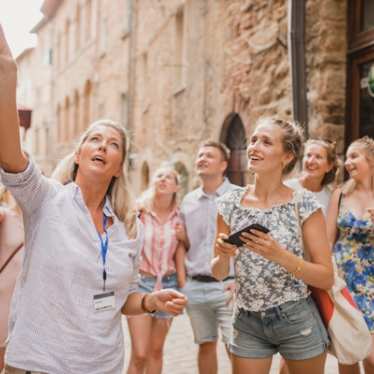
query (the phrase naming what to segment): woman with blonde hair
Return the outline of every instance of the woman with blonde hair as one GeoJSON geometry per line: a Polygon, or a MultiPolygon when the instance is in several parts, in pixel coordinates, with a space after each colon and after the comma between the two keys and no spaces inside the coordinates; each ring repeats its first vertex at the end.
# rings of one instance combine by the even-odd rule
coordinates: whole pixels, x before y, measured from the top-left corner
{"type": "MultiPolygon", "coordinates": [[[[177,194],[180,188],[179,175],[171,166],[163,166],[156,170],[151,182],[150,188],[140,197],[138,206],[140,218],[144,225],[145,238],[142,249],[139,270],[140,274],[139,291],[147,293],[166,288],[177,289],[179,284],[182,288],[185,281],[184,256],[185,250],[183,242],[178,240],[177,228],[183,224],[177,201],[177,194]]],[[[160,374],[162,370],[163,352],[164,343],[172,322],[173,315],[163,312],[156,313],[128,318],[128,322],[132,346],[130,363],[127,374],[160,374]]]]}
{"type": "MultiPolygon", "coordinates": [[[[310,139],[305,142],[302,161],[302,171],[299,177],[290,179],[284,181],[285,184],[295,190],[301,189],[303,188],[312,192],[317,200],[321,205],[325,217],[326,217],[334,185],[335,185],[339,163],[336,151],[336,143],[321,139],[310,139]]],[[[289,373],[283,359],[281,359],[280,370],[280,374],[287,374],[289,373]]]]}
{"type": "Polygon", "coordinates": [[[11,300],[16,282],[22,266],[24,235],[22,217],[18,209],[14,200],[9,192],[5,187],[0,184],[0,306],[0,372],[4,366],[4,357],[6,340],[8,333],[8,321],[11,304],[11,300]]]}
{"type": "Polygon", "coordinates": [[[314,193],[317,200],[322,206],[323,214],[327,216],[328,207],[335,182],[339,164],[336,149],[336,143],[327,141],[322,139],[310,139],[305,142],[302,163],[302,170],[301,175],[297,178],[289,179],[285,181],[285,184],[294,189],[304,188],[314,193]]]}
{"type": "Polygon", "coordinates": [[[260,119],[249,141],[248,151],[248,164],[255,177],[254,184],[223,195],[218,201],[217,236],[214,258],[212,262],[213,275],[218,279],[226,277],[229,271],[231,256],[235,261],[235,281],[237,289],[233,322],[234,331],[230,347],[234,374],[250,373],[269,374],[273,355],[279,352],[286,361],[290,374],[323,374],[329,339],[318,311],[310,295],[308,285],[328,290],[333,285],[333,269],[322,210],[313,193],[304,189],[296,191],[283,184],[284,176],[291,172],[301,155],[302,137],[300,128],[291,122],[279,119],[260,119]],[[229,235],[248,228],[249,232],[240,234],[241,244],[234,245],[227,242],[229,235]],[[310,254],[310,261],[304,259],[304,245],[310,254]],[[258,225],[251,228],[252,223],[258,225]]]}
{"type": "Polygon", "coordinates": [[[175,290],[163,290],[148,294],[137,292],[138,262],[142,240],[141,226],[136,220],[126,180],[125,167],[129,139],[122,127],[107,119],[93,123],[83,135],[78,147],[72,156],[74,160],[70,173],[72,182],[64,185],[42,175],[38,168],[21,150],[16,98],[17,69],[0,26],[0,80],[4,94],[0,96],[0,172],[2,181],[12,193],[22,210],[25,224],[25,257],[24,264],[16,290],[17,295],[12,313],[5,360],[5,374],[38,372],[58,374],[75,373],[106,374],[122,374],[124,358],[124,345],[121,318],[121,313],[130,315],[159,310],[179,314],[183,309],[187,299],[175,290]]]}
{"type": "MultiPolygon", "coordinates": [[[[353,142],[348,148],[346,153],[345,168],[349,175],[349,179],[341,188],[337,188],[332,197],[328,217],[328,230],[329,238],[333,246],[333,252],[339,273],[345,281],[358,307],[362,312],[373,338],[373,347],[369,355],[364,361],[365,374],[374,374],[374,140],[366,136],[353,142]]],[[[340,374],[360,374],[359,364],[350,366],[339,365],[340,374]]]]}

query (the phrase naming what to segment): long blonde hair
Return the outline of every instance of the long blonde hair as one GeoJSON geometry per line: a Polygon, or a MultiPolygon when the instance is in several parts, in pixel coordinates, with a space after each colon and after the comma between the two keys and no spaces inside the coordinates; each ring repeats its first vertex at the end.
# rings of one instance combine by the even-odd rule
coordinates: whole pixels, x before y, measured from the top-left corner
{"type": "MultiPolygon", "coordinates": [[[[173,166],[168,164],[164,164],[159,167],[154,173],[151,179],[150,187],[143,192],[137,201],[137,207],[139,211],[145,210],[150,211],[154,202],[156,192],[155,188],[155,184],[156,178],[159,173],[163,171],[171,171],[175,178],[176,183],[179,187],[180,183],[180,177],[178,173],[173,166]]],[[[171,206],[173,210],[178,204],[178,196],[176,192],[173,195],[171,206]]]]}
{"type": "MultiPolygon", "coordinates": [[[[371,188],[374,192],[374,140],[367,136],[363,137],[358,139],[352,142],[349,147],[358,146],[363,149],[366,157],[371,168],[371,188]]],[[[356,181],[351,178],[343,184],[342,189],[343,194],[347,195],[351,193],[355,190],[356,186],[356,181]]]]}
{"type": "Polygon", "coordinates": [[[102,119],[92,123],[82,135],[75,151],[63,158],[57,166],[51,176],[63,184],[66,184],[75,180],[79,165],[75,163],[75,156],[90,135],[98,126],[111,128],[115,130],[120,134],[122,141],[122,165],[120,177],[115,177],[114,176],[108,188],[107,193],[113,209],[116,215],[124,224],[128,235],[132,238],[136,236],[136,213],[134,205],[134,201],[125,171],[126,169],[128,149],[129,144],[128,137],[124,128],[117,123],[108,119],[102,119]]]}

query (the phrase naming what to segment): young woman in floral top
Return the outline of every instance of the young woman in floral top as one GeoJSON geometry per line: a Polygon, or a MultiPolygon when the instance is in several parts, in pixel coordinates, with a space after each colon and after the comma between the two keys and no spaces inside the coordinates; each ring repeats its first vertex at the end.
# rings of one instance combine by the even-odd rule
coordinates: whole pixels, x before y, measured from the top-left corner
{"type": "MultiPolygon", "coordinates": [[[[364,137],[353,142],[347,150],[345,167],[351,177],[342,188],[338,188],[333,194],[328,215],[328,231],[331,242],[335,243],[333,251],[340,275],[344,278],[359,308],[362,312],[369,329],[374,337],[374,139],[364,137]],[[337,229],[339,232],[337,239],[337,229]]],[[[374,339],[373,337],[373,347],[370,354],[364,362],[365,374],[374,374],[374,339]]],[[[340,374],[360,374],[359,364],[350,366],[344,365],[339,366],[340,374]]]]}
{"type": "Polygon", "coordinates": [[[316,374],[323,373],[328,341],[328,337],[318,312],[309,294],[308,285],[326,289],[332,288],[333,280],[333,272],[323,213],[320,206],[311,192],[306,190],[294,191],[283,184],[283,177],[292,170],[300,156],[302,144],[301,130],[290,122],[271,118],[260,120],[250,140],[248,151],[249,167],[255,177],[254,184],[224,195],[218,202],[216,256],[211,263],[214,276],[221,279],[228,275],[230,256],[235,256],[235,266],[237,293],[234,321],[234,331],[230,348],[233,355],[233,374],[249,373],[264,374],[269,372],[273,355],[278,352],[284,357],[291,373],[316,374]],[[267,235],[255,229],[241,236],[244,244],[238,248],[223,241],[230,233],[234,233],[254,223],[260,224],[271,230],[267,235]],[[303,241],[307,247],[311,261],[304,260],[303,241]]]}

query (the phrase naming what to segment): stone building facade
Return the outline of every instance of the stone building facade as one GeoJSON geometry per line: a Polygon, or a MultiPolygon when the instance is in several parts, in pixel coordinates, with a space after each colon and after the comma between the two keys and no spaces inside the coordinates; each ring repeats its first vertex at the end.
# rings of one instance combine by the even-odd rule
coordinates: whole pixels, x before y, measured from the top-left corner
{"type": "MultiPolygon", "coordinates": [[[[39,136],[44,136],[49,147],[34,149],[40,160],[52,168],[60,157],[70,150],[84,128],[95,118],[109,117],[122,122],[129,131],[132,139],[129,173],[137,191],[143,190],[149,183],[150,174],[162,162],[172,162],[181,173],[185,191],[196,184],[193,171],[194,158],[200,141],[209,138],[225,142],[233,152],[228,176],[239,185],[246,182],[246,140],[258,118],[269,115],[293,118],[293,87],[290,40],[290,8],[295,0],[80,0],[70,1],[46,0],[43,5],[45,17],[35,28],[39,42],[33,54],[41,56],[53,56],[48,66],[41,69],[45,75],[33,84],[35,100],[33,107],[34,117],[31,133],[35,145],[39,136]]],[[[364,134],[374,135],[374,101],[368,92],[368,72],[374,63],[374,9],[372,1],[358,0],[304,0],[305,23],[303,37],[307,107],[306,107],[308,135],[338,140],[340,153],[349,141],[364,134]]]]}

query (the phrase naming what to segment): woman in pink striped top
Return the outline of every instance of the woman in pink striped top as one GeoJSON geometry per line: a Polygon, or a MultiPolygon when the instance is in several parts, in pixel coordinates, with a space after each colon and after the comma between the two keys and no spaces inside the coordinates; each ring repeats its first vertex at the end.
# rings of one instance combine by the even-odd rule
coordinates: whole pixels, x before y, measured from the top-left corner
{"type": "MultiPolygon", "coordinates": [[[[144,245],[142,250],[139,270],[140,274],[139,291],[149,293],[156,289],[183,287],[185,280],[184,258],[185,252],[185,247],[182,241],[178,240],[177,231],[183,230],[183,222],[177,204],[177,193],[179,189],[179,178],[177,172],[171,167],[163,167],[157,170],[152,180],[150,188],[141,196],[139,207],[140,217],[144,225],[144,245]]],[[[162,370],[163,346],[172,321],[172,315],[164,312],[157,312],[150,315],[144,315],[127,318],[131,337],[132,348],[128,374],[160,374],[162,370]]]]}

